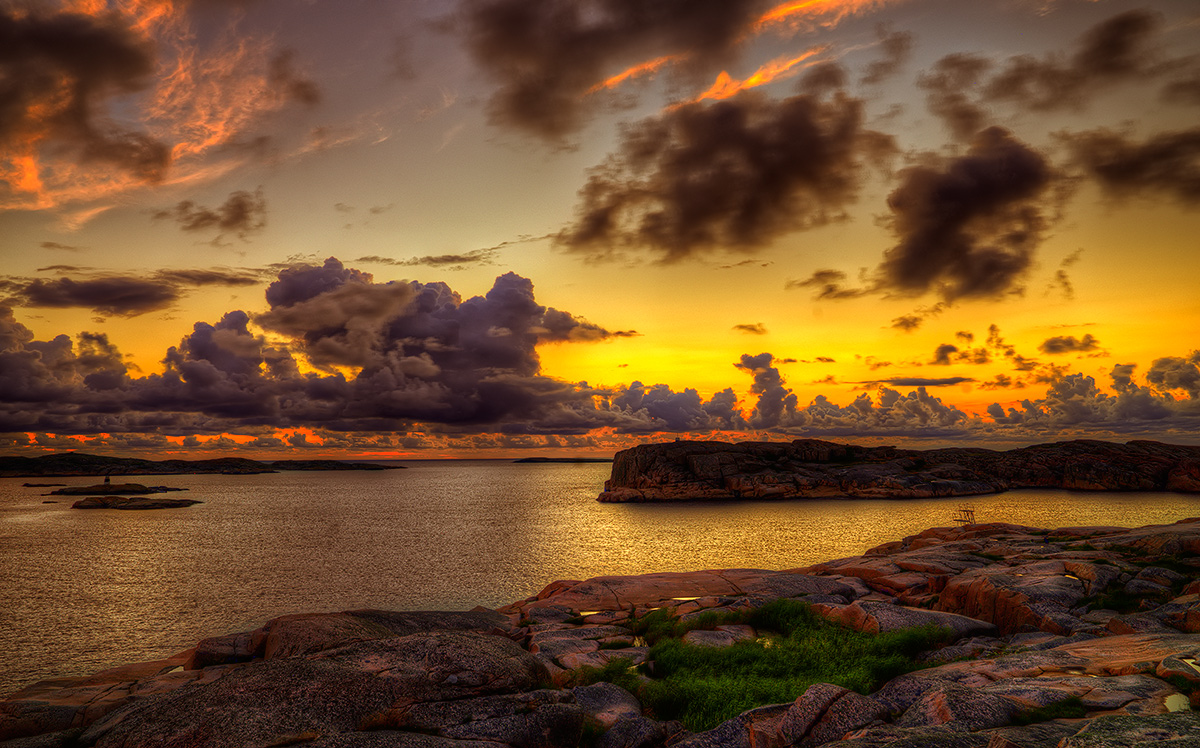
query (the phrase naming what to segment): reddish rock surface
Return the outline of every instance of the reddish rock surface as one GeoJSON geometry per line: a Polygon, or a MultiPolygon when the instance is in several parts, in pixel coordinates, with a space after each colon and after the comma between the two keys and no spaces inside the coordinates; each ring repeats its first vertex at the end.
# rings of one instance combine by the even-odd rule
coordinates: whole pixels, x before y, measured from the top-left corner
{"type": "Polygon", "coordinates": [[[1096,746],[1148,744],[1197,745],[1198,718],[1187,709],[1200,703],[1200,519],[1144,528],[1084,527],[1047,530],[1000,523],[933,529],[871,549],[861,556],[785,571],[736,569],[563,580],[497,611],[425,612],[358,611],[282,616],[254,630],[207,639],[167,660],[123,666],[89,676],[38,682],[0,701],[0,744],[14,748],[102,748],[121,746],[312,746],[316,748],[576,748],[587,734],[597,748],[778,748],[818,746],[853,748],[1096,746]],[[642,664],[654,653],[630,628],[630,620],[660,609],[682,624],[702,625],[684,638],[697,646],[727,646],[759,636],[751,626],[716,622],[705,616],[745,612],[779,598],[807,601],[818,614],[861,631],[887,631],[933,623],[950,629],[949,645],[922,655],[929,667],[896,677],[871,695],[816,683],[793,703],[764,705],[697,735],[642,713],[636,697],[611,684],[571,688],[581,668],[603,666],[618,658],[642,664]],[[1076,699],[1084,717],[1025,726],[1011,724],[1018,716],[1066,699],[1076,699]]]}

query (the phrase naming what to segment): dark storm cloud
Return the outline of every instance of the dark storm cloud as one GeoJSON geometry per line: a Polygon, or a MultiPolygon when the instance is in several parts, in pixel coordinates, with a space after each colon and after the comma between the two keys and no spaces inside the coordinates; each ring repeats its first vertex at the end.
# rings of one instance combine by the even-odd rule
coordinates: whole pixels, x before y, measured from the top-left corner
{"type": "Polygon", "coordinates": [[[789,280],[785,282],[785,290],[813,287],[816,291],[813,299],[840,299],[855,298],[869,293],[869,289],[846,287],[848,278],[845,272],[831,269],[821,269],[814,272],[809,278],[789,280]]]}
{"type": "Polygon", "coordinates": [[[940,118],[954,136],[960,140],[968,140],[983,128],[989,116],[967,93],[976,89],[991,64],[988,60],[974,55],[956,53],[942,58],[936,62],[932,70],[919,76],[918,85],[926,91],[927,105],[931,113],[940,118]]]}
{"type": "Polygon", "coordinates": [[[913,46],[913,37],[910,32],[890,31],[881,25],[877,30],[883,55],[881,59],[875,60],[868,64],[860,80],[862,85],[873,85],[881,83],[895,75],[899,70],[910,58],[913,46]]]}
{"type": "Polygon", "coordinates": [[[36,279],[26,286],[17,294],[24,306],[34,307],[65,308],[89,308],[102,315],[134,316],[168,307],[180,298],[180,292],[170,284],[143,278],[120,276],[105,276],[76,281],[68,278],[50,280],[36,279]]]}
{"type": "Polygon", "coordinates": [[[986,410],[995,423],[1018,427],[1032,433],[1053,431],[1061,435],[1063,428],[1103,430],[1129,435],[1154,429],[1176,429],[1191,433],[1200,421],[1200,355],[1193,351],[1190,357],[1158,359],[1151,367],[1144,387],[1135,381],[1135,365],[1118,363],[1111,370],[1110,377],[1115,396],[1101,391],[1092,377],[1077,373],[1062,373],[1048,382],[1050,386],[1043,398],[1022,400],[1019,408],[1006,408],[994,403],[986,410]],[[1183,390],[1186,396],[1183,400],[1173,396],[1171,390],[1183,390]],[[1172,377],[1163,377],[1164,371],[1171,372],[1172,377]]]}
{"type": "Polygon", "coordinates": [[[256,285],[263,282],[263,272],[250,269],[241,269],[233,270],[217,268],[211,269],[170,269],[157,271],[153,276],[157,279],[182,286],[200,287],[205,286],[247,286],[256,285]]]}
{"type": "Polygon", "coordinates": [[[1194,105],[1200,105],[1200,69],[1196,69],[1188,75],[1169,82],[1163,89],[1162,98],[1167,102],[1194,105]]]}
{"type": "Polygon", "coordinates": [[[270,60],[268,81],[278,94],[284,98],[311,107],[318,105],[321,101],[321,91],[315,82],[299,73],[295,68],[295,50],[284,50],[277,54],[270,60]]]}
{"type": "Polygon", "coordinates": [[[0,147],[16,147],[25,142],[45,141],[72,152],[78,160],[108,163],[148,181],[160,180],[169,162],[169,147],[144,133],[122,129],[106,116],[106,104],[114,97],[145,88],[154,72],[154,54],[150,42],[112,16],[94,17],[71,13],[28,12],[10,5],[0,9],[0,147]]]}
{"type": "Polygon", "coordinates": [[[1116,84],[1155,76],[1166,69],[1156,64],[1153,41],[1159,26],[1158,16],[1146,10],[1133,10],[1110,18],[1085,32],[1070,55],[1053,54],[1042,57],[1024,55],[1010,58],[1000,65],[978,55],[954,54],[941,58],[931,70],[920,77],[919,84],[927,93],[927,106],[959,140],[968,140],[984,127],[989,117],[986,105],[1012,104],[1024,111],[1045,111],[1082,108],[1093,95],[1116,84]]]}
{"type": "Polygon", "coordinates": [[[1041,58],[1026,56],[1012,57],[987,83],[983,90],[983,97],[991,101],[1009,101],[1025,109],[1039,111],[1081,107],[1089,95],[1105,86],[1145,76],[1152,72],[1155,54],[1152,42],[1159,26],[1159,16],[1146,10],[1134,10],[1120,14],[1100,23],[1085,33],[1072,54],[1065,61],[1056,56],[1041,58]]]}
{"type": "Polygon", "coordinates": [[[1155,387],[1164,391],[1181,390],[1193,399],[1200,399],[1200,351],[1194,351],[1187,357],[1165,357],[1154,360],[1147,374],[1147,381],[1155,387]]]}
{"type": "Polygon", "coordinates": [[[959,348],[951,344],[942,344],[935,350],[933,359],[930,363],[937,365],[950,365],[952,362],[952,355],[959,353],[959,348]]]}
{"type": "Polygon", "coordinates": [[[758,335],[765,335],[768,331],[762,323],[755,323],[753,324],[738,324],[733,326],[733,330],[749,334],[758,335]]]}
{"type": "Polygon", "coordinates": [[[550,307],[543,313],[541,329],[537,331],[542,342],[593,342],[616,338],[637,337],[641,335],[636,330],[610,331],[581,318],[550,307]]]}
{"type": "Polygon", "coordinates": [[[581,192],[576,222],[557,236],[559,245],[603,259],[625,248],[645,249],[669,263],[717,247],[750,252],[789,232],[823,224],[843,217],[843,209],[856,198],[865,161],[881,158],[895,150],[891,138],[863,129],[862,102],[839,94],[827,99],[804,94],[776,101],[750,92],[724,102],[687,104],[637,123],[624,131],[620,148],[604,165],[593,170],[581,192]]]}
{"type": "Polygon", "coordinates": [[[176,222],[184,232],[202,232],[214,229],[218,231],[217,240],[229,231],[244,240],[250,235],[261,231],[266,225],[267,206],[261,187],[253,193],[245,191],[236,191],[230,194],[226,201],[216,208],[209,208],[188,200],[181,201],[173,207],[155,212],[152,216],[155,220],[170,220],[176,222]]]}
{"type": "Polygon", "coordinates": [[[1090,334],[1086,334],[1080,339],[1073,336],[1055,336],[1047,339],[1039,345],[1039,350],[1048,354],[1059,354],[1075,352],[1090,352],[1099,350],[1099,341],[1090,334]]]}
{"type": "Polygon", "coordinates": [[[1044,210],[1055,174],[1046,158],[1002,129],[991,127],[978,134],[965,154],[937,166],[923,165],[909,168],[900,173],[901,184],[889,195],[890,227],[900,242],[886,253],[877,271],[878,288],[896,293],[916,295],[936,290],[947,303],[964,298],[990,298],[1020,290],[1023,277],[1032,265],[1033,255],[1048,222],[1044,210]]]}
{"type": "Polygon", "coordinates": [[[730,61],[736,46],[767,5],[763,0],[603,0],[593,3],[560,2],[556,0],[468,0],[464,9],[466,43],[473,57],[501,86],[488,103],[493,122],[557,141],[581,127],[596,98],[591,93],[596,86],[627,67],[665,56],[677,56],[685,68],[708,69],[730,61]]]}
{"type": "Polygon", "coordinates": [[[1107,192],[1115,197],[1128,197],[1152,194],[1165,194],[1188,206],[1200,203],[1200,128],[1162,133],[1138,143],[1126,135],[1105,129],[1063,135],[1075,165],[1079,166],[1107,192]]]}
{"type": "MultiPolygon", "coordinates": [[[[89,274],[77,279],[68,278],[23,280],[14,284],[12,298],[8,301],[28,307],[59,308],[88,308],[103,316],[134,316],[169,307],[191,288],[206,286],[252,286],[262,282],[261,272],[252,270],[207,269],[166,269],[144,276],[109,274],[89,274]]],[[[49,266],[38,271],[80,272],[88,269],[69,266],[49,266]]]]}
{"type": "Polygon", "coordinates": [[[458,254],[452,254],[417,256],[402,260],[375,255],[361,257],[354,261],[405,267],[427,266],[432,267],[459,266],[494,263],[495,248],[487,248],[458,254]]]}
{"type": "Polygon", "coordinates": [[[915,377],[896,377],[887,379],[866,381],[858,384],[883,384],[901,387],[931,387],[952,386],[976,381],[976,379],[965,377],[927,378],[915,377]]]}

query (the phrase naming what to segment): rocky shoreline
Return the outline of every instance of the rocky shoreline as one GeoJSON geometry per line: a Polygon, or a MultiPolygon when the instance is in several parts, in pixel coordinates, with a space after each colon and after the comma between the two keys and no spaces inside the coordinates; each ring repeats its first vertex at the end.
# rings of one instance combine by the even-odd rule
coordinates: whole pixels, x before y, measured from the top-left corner
{"type": "Polygon", "coordinates": [[[616,453],[611,477],[597,500],[604,502],[808,498],[928,498],[988,494],[1016,488],[1062,488],[1071,490],[1200,492],[1200,447],[1137,440],[1123,444],[1086,440],[1043,444],[1005,451],[965,448],[918,450],[850,445],[801,438],[792,442],[741,442],[682,441],[642,445],[616,453]]]}
{"type": "Polygon", "coordinates": [[[114,746],[310,746],[314,748],[574,748],[784,748],[788,746],[836,746],[840,748],[1092,748],[1151,744],[1179,748],[1200,743],[1200,648],[1200,517],[1164,526],[1039,529],[999,523],[934,529],[871,549],[861,556],[785,571],[732,569],[556,581],[537,594],[501,608],[457,613],[364,611],[283,616],[254,631],[211,638],[166,660],[123,666],[85,677],[51,679],[31,685],[0,700],[0,744],[12,748],[108,748],[114,746]],[[637,696],[607,681],[580,686],[588,673],[623,660],[640,665],[634,683],[653,683],[655,651],[638,633],[638,625],[656,616],[682,632],[682,643],[709,648],[771,646],[751,625],[719,623],[782,601],[804,601],[804,608],[850,629],[880,633],[933,624],[944,629],[941,647],[920,656],[928,666],[890,679],[870,694],[816,682],[792,701],[753,708],[709,730],[690,733],[683,725],[645,713],[637,696]],[[1054,706],[1070,703],[1075,713],[1052,719],[1054,706]]]}

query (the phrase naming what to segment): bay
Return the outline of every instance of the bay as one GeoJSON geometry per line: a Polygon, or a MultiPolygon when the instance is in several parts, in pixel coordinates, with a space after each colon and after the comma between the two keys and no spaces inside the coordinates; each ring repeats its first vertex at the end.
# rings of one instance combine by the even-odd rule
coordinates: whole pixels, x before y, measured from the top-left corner
{"type": "Polygon", "coordinates": [[[289,613],[378,608],[399,610],[492,608],[534,594],[551,581],[603,575],[722,568],[788,569],[862,553],[865,549],[934,526],[946,526],[959,505],[973,506],[978,522],[1000,521],[1037,526],[1165,524],[1200,514],[1200,497],[1167,493],[1085,493],[1054,490],[1022,490],[966,499],[883,501],[841,500],[718,502],[679,504],[602,504],[594,501],[610,471],[609,464],[523,464],[500,461],[415,461],[393,463],[409,469],[377,472],[290,472],[261,475],[152,476],[141,481],[190,489],[177,495],[205,502],[188,508],[150,511],[72,510],[72,497],[43,497],[50,489],[21,487],[25,481],[90,485],[95,478],[0,479],[0,694],[42,678],[85,674],[127,662],[167,657],[204,637],[257,627],[272,617],[289,613]]]}

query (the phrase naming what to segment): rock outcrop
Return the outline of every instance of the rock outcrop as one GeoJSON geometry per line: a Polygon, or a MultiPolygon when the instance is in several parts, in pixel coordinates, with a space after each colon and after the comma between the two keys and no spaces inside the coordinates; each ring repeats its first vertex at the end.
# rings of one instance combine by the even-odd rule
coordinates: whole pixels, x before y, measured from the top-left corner
{"type": "Polygon", "coordinates": [[[149,510],[154,509],[180,508],[202,503],[200,500],[188,499],[153,498],[144,496],[136,497],[106,496],[94,496],[74,502],[71,508],[82,509],[149,510]]]}
{"type": "Polygon", "coordinates": [[[1004,452],[967,448],[909,450],[886,447],[865,447],[805,439],[789,442],[750,442],[734,443],[685,441],[642,445],[617,453],[600,502],[627,502],[707,499],[846,498],[924,498],[987,494],[1020,487],[1050,487],[1076,490],[1200,492],[1200,448],[1136,440],[1123,445],[1089,440],[1044,444],[1004,452]]]}
{"type": "Polygon", "coordinates": [[[358,611],[282,616],[253,631],[211,638],[166,660],[122,666],[86,677],[41,681],[0,700],[0,744],[8,748],[307,746],[314,748],[576,748],[810,748],[1079,748],[1150,745],[1200,746],[1200,632],[1200,518],[1162,526],[1041,529],[1002,524],[933,529],[871,549],[863,555],[785,571],[735,569],[557,581],[536,594],[493,611],[447,612],[358,611]],[[761,635],[750,624],[722,622],[782,598],[806,601],[814,612],[849,628],[875,632],[930,625],[946,628],[945,646],[922,655],[927,667],[893,678],[871,694],[817,682],[790,703],[762,705],[699,734],[644,712],[637,696],[610,683],[575,686],[582,667],[601,667],[619,658],[640,665],[654,655],[632,626],[653,611],[676,623],[696,625],[683,641],[698,647],[742,646],[761,635]],[[1075,706],[1068,718],[1036,717],[1040,710],[1067,702],[1075,706]]]}

